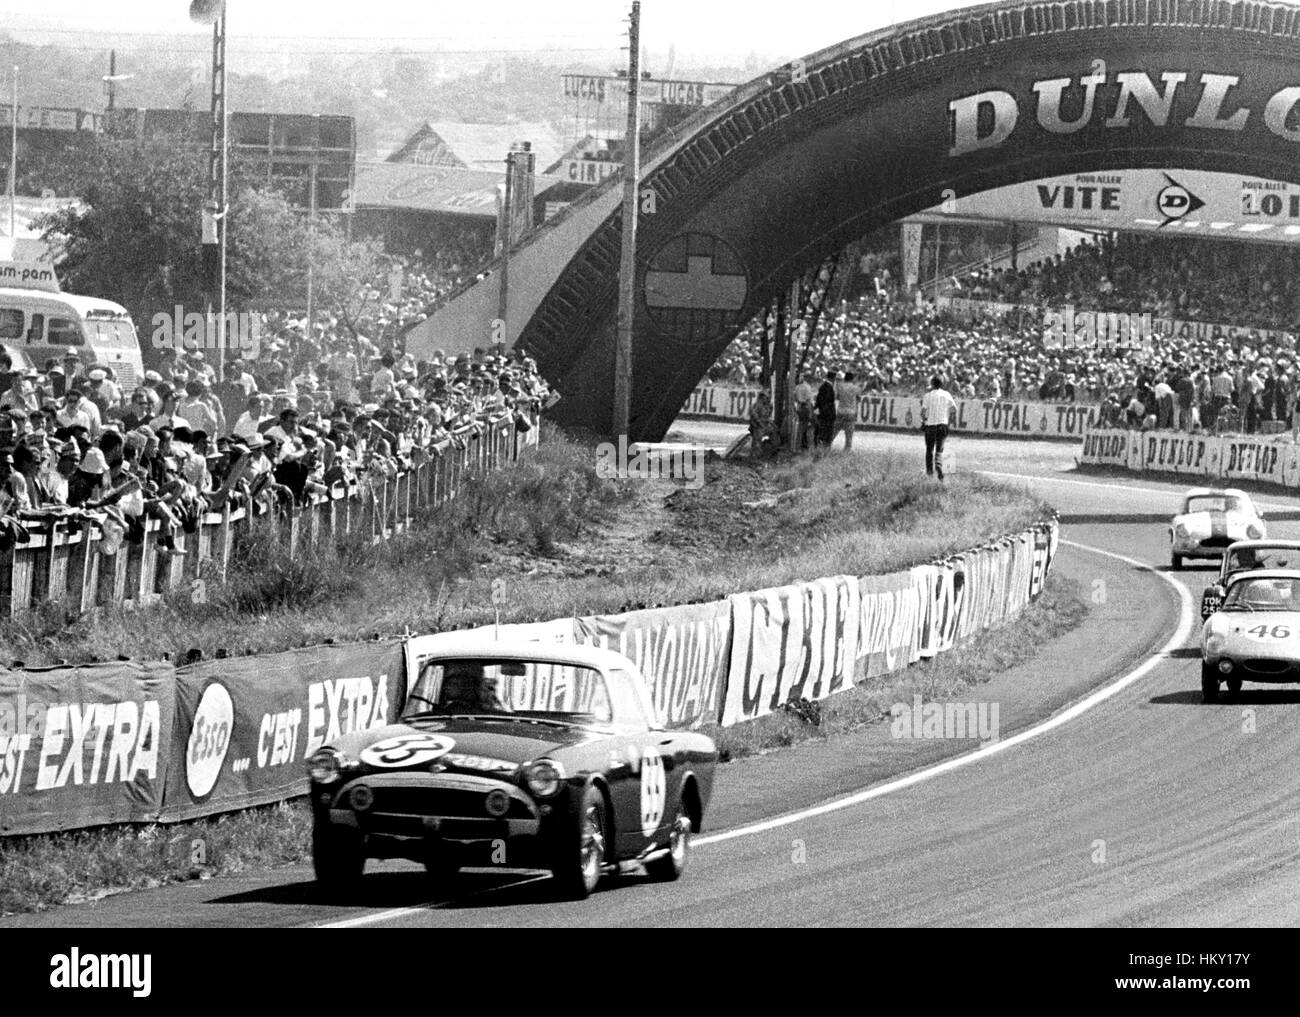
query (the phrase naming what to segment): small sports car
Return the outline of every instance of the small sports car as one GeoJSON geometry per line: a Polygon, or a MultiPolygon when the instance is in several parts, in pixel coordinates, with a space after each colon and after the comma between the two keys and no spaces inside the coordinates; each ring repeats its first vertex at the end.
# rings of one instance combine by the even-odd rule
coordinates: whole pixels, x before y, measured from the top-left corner
{"type": "Polygon", "coordinates": [[[435,654],[418,662],[400,723],[380,729],[342,735],[315,752],[308,762],[314,819],[313,858],[318,882],[338,890],[357,885],[368,857],[399,857],[423,863],[435,880],[450,881],[464,866],[549,869],[562,896],[585,899],[621,863],[640,863],[652,879],[675,880],[685,870],[692,833],[699,833],[712,791],[718,751],[704,734],[667,730],[658,723],[645,683],[634,664],[621,654],[597,648],[485,639],[481,635],[449,636],[435,654]]]}
{"type": "Polygon", "coordinates": [[[1249,495],[1237,489],[1216,490],[1203,488],[1190,491],[1185,498],[1182,512],[1172,519],[1170,526],[1172,569],[1181,570],[1185,559],[1220,559],[1229,546],[1238,541],[1263,539],[1268,535],[1262,517],[1255,509],[1249,495]]]}
{"type": "Polygon", "coordinates": [[[1239,693],[1244,681],[1279,684],[1300,682],[1300,569],[1268,569],[1236,573],[1229,581],[1222,605],[1205,623],[1202,633],[1202,689],[1204,702],[1218,701],[1221,683],[1232,696],[1239,693]]]}
{"type": "Polygon", "coordinates": [[[1226,551],[1221,563],[1219,575],[1214,584],[1204,589],[1201,605],[1201,615],[1203,622],[1219,609],[1228,581],[1238,572],[1262,569],[1300,568],[1300,541],[1272,540],[1246,540],[1232,544],[1226,551]]]}

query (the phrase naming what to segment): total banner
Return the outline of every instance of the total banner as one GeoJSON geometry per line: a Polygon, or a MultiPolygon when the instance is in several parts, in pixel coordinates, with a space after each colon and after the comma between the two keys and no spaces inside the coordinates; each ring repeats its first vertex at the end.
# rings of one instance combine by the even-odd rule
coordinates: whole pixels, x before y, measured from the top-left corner
{"type": "Polygon", "coordinates": [[[859,634],[859,581],[856,577],[840,576],[802,584],[730,596],[733,637],[721,724],[726,726],[761,717],[800,700],[818,701],[853,686],[859,634]]]}
{"type": "MultiPolygon", "coordinates": [[[[963,398],[957,400],[958,412],[951,426],[955,433],[1051,439],[1082,439],[1099,418],[1099,409],[1095,404],[1073,403],[1051,403],[963,398]]],[[[872,393],[861,396],[856,417],[859,429],[914,430],[921,428],[921,397],[872,393]]],[[[681,411],[684,416],[746,423],[759,390],[733,386],[707,385],[697,388],[681,411]]]]}
{"type": "Polygon", "coordinates": [[[732,605],[726,600],[707,604],[640,611],[619,615],[578,618],[575,624],[576,642],[610,649],[630,657],[646,680],[659,720],[672,729],[693,729],[718,720],[724,684],[727,678],[731,644],[732,605]]]}
{"type": "Polygon", "coordinates": [[[384,727],[396,720],[405,697],[403,644],[397,642],[315,647],[267,656],[215,660],[177,670],[175,677],[177,719],[164,800],[165,821],[176,821],[270,803],[307,793],[306,760],[325,743],[347,732],[384,727]]]}
{"type": "Polygon", "coordinates": [[[156,821],[162,812],[173,732],[175,671],[170,664],[115,663],[28,671],[0,671],[0,835],[43,833],[115,823],[156,821]]]}

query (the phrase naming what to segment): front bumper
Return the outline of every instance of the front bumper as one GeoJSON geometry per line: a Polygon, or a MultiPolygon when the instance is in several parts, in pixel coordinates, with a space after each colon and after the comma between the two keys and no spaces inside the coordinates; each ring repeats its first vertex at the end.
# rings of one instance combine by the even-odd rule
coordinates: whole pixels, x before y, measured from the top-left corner
{"type": "Polygon", "coordinates": [[[1300,683],[1300,660],[1280,657],[1238,656],[1231,654],[1223,654],[1216,657],[1203,657],[1206,666],[1213,668],[1224,681],[1231,678],[1243,681],[1266,684],[1285,684],[1300,683]],[[1225,672],[1221,665],[1225,660],[1233,666],[1225,672]]]}
{"type": "Polygon", "coordinates": [[[487,853],[505,841],[512,856],[540,856],[540,845],[555,813],[564,811],[562,794],[555,802],[539,803],[517,785],[494,779],[467,775],[404,772],[385,774],[368,774],[347,780],[336,788],[313,787],[312,798],[316,823],[356,830],[365,837],[366,853],[372,857],[402,857],[420,861],[433,852],[456,855],[469,864],[477,853],[487,853]],[[497,815],[487,808],[490,795],[497,806],[497,815]],[[500,809],[503,795],[507,808],[500,809]]]}

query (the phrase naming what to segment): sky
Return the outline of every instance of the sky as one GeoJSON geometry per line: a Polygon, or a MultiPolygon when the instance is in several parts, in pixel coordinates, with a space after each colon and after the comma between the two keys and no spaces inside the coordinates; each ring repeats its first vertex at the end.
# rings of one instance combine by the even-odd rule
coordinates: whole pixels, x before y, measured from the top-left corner
{"type": "MultiPolygon", "coordinates": [[[[229,0],[230,49],[257,37],[268,49],[306,47],[314,51],[365,48],[384,43],[415,49],[470,50],[539,48],[607,52],[619,46],[631,0],[497,0],[491,3],[430,0],[229,0]]],[[[898,21],[974,5],[963,0],[814,0],[798,5],[786,0],[642,0],[643,43],[648,49],[662,52],[674,45],[679,54],[696,57],[745,55],[751,52],[781,60],[795,58],[898,21]]],[[[188,19],[189,0],[0,0],[0,32],[8,31],[23,41],[85,43],[106,32],[192,36],[197,49],[208,31],[188,19]]]]}

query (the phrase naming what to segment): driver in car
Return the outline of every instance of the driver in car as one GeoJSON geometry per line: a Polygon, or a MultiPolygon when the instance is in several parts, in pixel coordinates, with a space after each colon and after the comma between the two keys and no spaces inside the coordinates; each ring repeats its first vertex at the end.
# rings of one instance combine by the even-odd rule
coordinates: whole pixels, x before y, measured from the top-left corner
{"type": "Polygon", "coordinates": [[[452,663],[447,666],[438,705],[480,711],[505,712],[505,707],[497,695],[495,679],[485,675],[482,666],[470,663],[452,663]]]}

